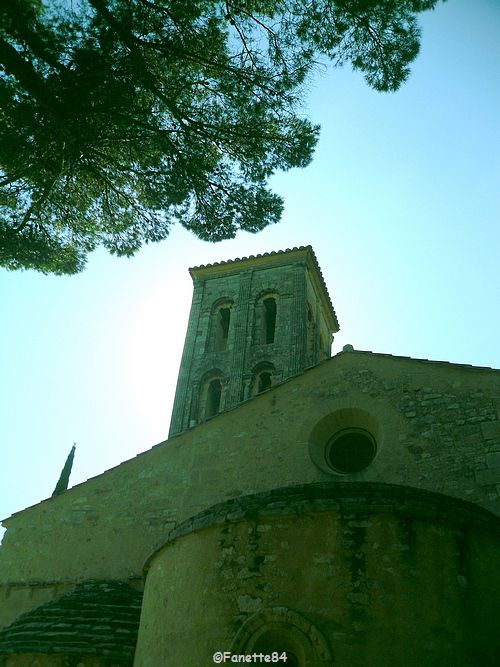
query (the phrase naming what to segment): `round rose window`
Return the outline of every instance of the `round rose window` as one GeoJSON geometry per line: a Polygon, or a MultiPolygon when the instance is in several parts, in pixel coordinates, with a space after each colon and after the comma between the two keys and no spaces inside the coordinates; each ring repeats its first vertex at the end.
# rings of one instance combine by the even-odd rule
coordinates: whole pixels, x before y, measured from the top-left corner
{"type": "Polygon", "coordinates": [[[368,466],[374,458],[376,453],[376,444],[374,438],[369,432],[358,428],[349,428],[335,433],[329,440],[326,446],[325,453],[327,462],[330,467],[337,472],[348,474],[359,472],[368,466]]]}

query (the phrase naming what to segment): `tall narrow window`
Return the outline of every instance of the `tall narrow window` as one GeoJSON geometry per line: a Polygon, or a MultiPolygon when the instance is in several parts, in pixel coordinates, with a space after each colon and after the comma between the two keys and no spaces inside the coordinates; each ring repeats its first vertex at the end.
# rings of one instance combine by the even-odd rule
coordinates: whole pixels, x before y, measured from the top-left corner
{"type": "Polygon", "coordinates": [[[206,342],[205,352],[220,352],[226,350],[230,336],[230,327],[233,302],[227,298],[222,298],[213,304],[210,319],[210,327],[206,342]]]}
{"type": "Polygon", "coordinates": [[[216,321],[215,344],[215,351],[222,351],[226,349],[228,337],[230,320],[231,310],[229,307],[223,307],[216,313],[217,323],[216,321]]]}
{"type": "Polygon", "coordinates": [[[273,343],[275,338],[276,316],[277,309],[276,302],[275,298],[267,298],[263,300],[264,314],[264,336],[266,344],[273,343]]]}
{"type": "Polygon", "coordinates": [[[205,414],[205,418],[207,419],[219,413],[222,389],[220,380],[216,378],[211,381],[208,387],[206,402],[205,414]]]}

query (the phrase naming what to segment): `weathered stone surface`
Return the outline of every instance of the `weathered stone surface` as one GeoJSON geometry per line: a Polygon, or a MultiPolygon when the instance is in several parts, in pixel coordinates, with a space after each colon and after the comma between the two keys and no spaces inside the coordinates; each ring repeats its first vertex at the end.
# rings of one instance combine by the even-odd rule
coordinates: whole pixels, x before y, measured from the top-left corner
{"type": "Polygon", "coordinates": [[[480,470],[475,473],[475,477],[478,484],[483,486],[487,485],[491,485],[500,484],[500,465],[495,467],[494,467],[483,470],[480,470]]]}
{"type": "Polygon", "coordinates": [[[149,667],[160,664],[208,664],[215,650],[251,653],[259,636],[269,631],[276,652],[291,647],[304,665],[324,666],[417,667],[424,665],[473,665],[494,664],[500,648],[497,624],[500,612],[500,577],[496,563],[500,547],[500,519],[477,506],[437,494],[383,484],[333,482],[281,489],[230,501],[211,508],[172,532],[171,540],[150,557],[143,614],[150,622],[140,630],[135,667],[149,667]],[[192,620],[187,627],[183,621],[188,609],[192,620]],[[240,633],[250,623],[253,632],[240,633]],[[193,634],[198,638],[194,644],[188,640],[193,634]],[[186,581],[186,569],[193,575],[186,581]],[[250,571],[253,577],[240,576],[250,571]]]}
{"type": "MultiPolygon", "coordinates": [[[[448,527],[454,526],[483,525],[500,539],[500,518],[474,504],[448,496],[398,485],[369,482],[321,482],[273,489],[269,491],[235,498],[213,506],[176,526],[170,533],[165,545],[190,533],[219,525],[223,526],[249,518],[280,516],[298,516],[334,510],[344,517],[348,526],[354,529],[363,529],[372,527],[371,514],[391,514],[413,519],[431,519],[443,521],[448,527]]],[[[273,528],[270,524],[257,524],[256,531],[264,533],[273,528]]],[[[145,568],[156,555],[156,550],[148,557],[145,568]]]]}
{"type": "Polygon", "coordinates": [[[488,468],[500,468],[500,452],[491,452],[493,453],[488,453],[486,456],[486,461],[488,468]]]}
{"type": "Polygon", "coordinates": [[[492,421],[490,422],[485,422],[481,424],[481,430],[483,435],[486,440],[497,438],[500,438],[500,421],[492,421]]]}
{"type": "Polygon", "coordinates": [[[484,423],[497,420],[497,407],[500,403],[499,372],[353,351],[341,354],[206,423],[172,439],[107,472],[10,518],[0,553],[1,581],[10,587],[0,588],[0,627],[34,605],[25,592],[29,582],[66,582],[81,579],[127,579],[132,576],[140,577],[144,560],[157,544],[165,540],[172,527],[206,508],[234,497],[284,486],[329,480],[385,482],[440,492],[470,501],[500,514],[497,480],[488,471],[491,441],[483,438],[484,423]],[[344,476],[321,470],[309,457],[309,438],[321,421],[342,411],[355,421],[362,412],[370,415],[377,442],[377,455],[369,467],[356,474],[344,476]],[[73,524],[75,511],[80,523],[73,524]]]}

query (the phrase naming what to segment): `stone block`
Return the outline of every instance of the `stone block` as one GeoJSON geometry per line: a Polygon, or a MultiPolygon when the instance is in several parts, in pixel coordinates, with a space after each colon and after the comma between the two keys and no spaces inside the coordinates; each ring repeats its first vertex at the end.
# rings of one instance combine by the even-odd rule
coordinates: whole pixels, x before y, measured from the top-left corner
{"type": "Polygon", "coordinates": [[[488,469],[480,471],[476,471],[475,475],[476,481],[479,485],[483,486],[485,485],[500,484],[500,466],[488,469]]]}
{"type": "Polygon", "coordinates": [[[486,455],[486,460],[488,468],[500,468],[500,451],[496,451],[498,452],[492,452],[486,455]]]}
{"type": "Polygon", "coordinates": [[[488,440],[500,437],[500,421],[491,421],[487,422],[483,422],[481,425],[481,430],[484,438],[488,440]]]}

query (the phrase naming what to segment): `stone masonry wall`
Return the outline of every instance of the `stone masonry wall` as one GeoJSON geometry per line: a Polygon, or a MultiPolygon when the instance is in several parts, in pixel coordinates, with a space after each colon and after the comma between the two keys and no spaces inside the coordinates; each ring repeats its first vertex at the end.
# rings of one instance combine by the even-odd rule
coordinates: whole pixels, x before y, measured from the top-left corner
{"type": "Polygon", "coordinates": [[[7,530],[0,552],[0,585],[4,586],[0,603],[0,626],[36,604],[29,599],[30,586],[37,586],[45,601],[58,581],[62,585],[87,579],[132,579],[140,577],[145,558],[176,524],[214,504],[236,497],[290,485],[331,480],[374,481],[398,484],[439,492],[474,502],[500,515],[500,371],[356,352],[345,352],[266,392],[70,490],[13,516],[6,522],[7,530]],[[319,469],[309,455],[309,435],[319,421],[338,410],[364,410],[378,425],[377,456],[368,468],[354,475],[341,476],[319,469]]]}
{"type": "Polygon", "coordinates": [[[161,664],[208,665],[214,652],[252,653],[251,632],[241,636],[248,625],[262,632],[270,621],[273,626],[290,611],[291,630],[285,622],[274,636],[273,651],[285,650],[287,629],[303,664],[309,667],[410,667],[448,665],[458,667],[496,664],[500,645],[497,627],[500,610],[500,578],[497,565],[500,542],[500,520],[471,504],[435,494],[392,485],[350,483],[305,485],[247,497],[221,504],[178,527],[168,542],[149,559],[141,626],[135,660],[136,667],[154,667],[161,664]],[[303,621],[293,625],[293,615],[303,621]]]}

